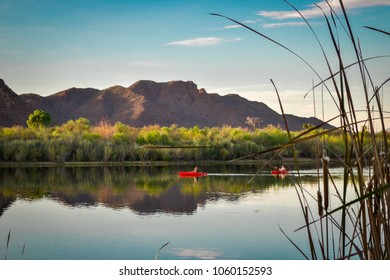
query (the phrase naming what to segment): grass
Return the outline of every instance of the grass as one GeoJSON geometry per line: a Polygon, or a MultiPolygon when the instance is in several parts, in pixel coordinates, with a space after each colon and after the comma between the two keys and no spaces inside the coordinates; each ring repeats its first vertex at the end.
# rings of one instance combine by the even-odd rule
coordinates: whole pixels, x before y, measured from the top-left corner
{"type": "MultiPolygon", "coordinates": [[[[257,153],[249,154],[242,158],[250,158],[272,152],[277,157],[283,158],[282,150],[291,150],[294,157],[294,166],[299,174],[291,178],[295,185],[305,224],[296,230],[307,230],[307,244],[311,255],[307,255],[294,242],[292,238],[286,236],[306,259],[374,259],[381,260],[390,258],[390,166],[389,141],[384,122],[386,116],[379,93],[390,80],[388,77],[381,85],[375,85],[366,63],[368,60],[387,59],[389,56],[364,57],[361,44],[353,29],[342,0],[338,0],[342,10],[338,14],[328,2],[329,13],[321,9],[332,45],[331,50],[335,57],[329,56],[316,32],[307,19],[289,1],[283,1],[298,13],[311,31],[323,55],[325,68],[329,70],[329,77],[321,77],[311,64],[294,51],[260,32],[238,21],[220,14],[211,14],[230,20],[287,51],[294,55],[313,71],[313,75],[320,80],[313,88],[322,87],[331,98],[340,113],[331,120],[339,119],[340,123],[338,127],[332,130],[316,131],[317,127],[310,129],[292,137],[286,124],[289,139],[288,143],[275,146],[257,153]],[[318,165],[318,189],[316,197],[308,196],[300,181],[299,168],[300,162],[296,145],[309,142],[313,143],[313,139],[319,139],[315,143],[319,160],[318,165]],[[357,69],[358,77],[365,102],[364,117],[357,117],[361,110],[356,109],[355,95],[351,88],[352,68],[357,69]],[[344,167],[344,182],[341,186],[334,183],[329,167],[332,161],[344,167]],[[326,138],[337,130],[342,140],[342,154],[334,151],[326,138]],[[347,64],[346,59],[349,50],[355,57],[355,62],[347,64]],[[318,209],[310,209],[310,202],[314,200],[318,209]],[[380,128],[377,132],[374,123],[379,120],[380,128]],[[344,46],[341,34],[346,35],[347,41],[344,46]],[[376,119],[373,115],[380,115],[376,119]],[[329,157],[333,160],[328,162],[329,157]]],[[[389,32],[370,27],[365,27],[383,36],[388,36],[389,32]]],[[[283,104],[280,100],[276,85],[272,81],[283,113],[283,104]]]]}
{"type": "MultiPolygon", "coordinates": [[[[310,131],[301,131],[287,132],[277,127],[269,126],[255,129],[225,126],[221,128],[202,128],[196,127],[186,128],[173,125],[169,127],[151,126],[140,128],[130,127],[120,123],[112,125],[105,122],[96,126],[89,126],[88,120],[82,120],[70,121],[60,126],[36,129],[19,127],[5,128],[0,129],[0,165],[5,166],[34,164],[39,165],[69,165],[81,163],[87,163],[94,164],[98,162],[105,165],[116,164],[124,164],[128,162],[168,162],[216,160],[227,161],[239,158],[261,151],[270,150],[269,154],[263,154],[263,160],[272,157],[272,149],[276,150],[274,145],[281,146],[291,142],[290,137],[295,143],[297,156],[301,158],[316,158],[315,142],[317,138],[312,135],[319,134],[323,131],[320,126],[312,127],[310,131]],[[303,142],[303,136],[308,137],[303,142]]],[[[328,132],[322,134],[332,146],[335,153],[341,154],[343,143],[342,135],[336,131],[333,135],[328,132]]],[[[292,151],[286,149],[282,152],[284,157],[293,157],[292,151]]]]}

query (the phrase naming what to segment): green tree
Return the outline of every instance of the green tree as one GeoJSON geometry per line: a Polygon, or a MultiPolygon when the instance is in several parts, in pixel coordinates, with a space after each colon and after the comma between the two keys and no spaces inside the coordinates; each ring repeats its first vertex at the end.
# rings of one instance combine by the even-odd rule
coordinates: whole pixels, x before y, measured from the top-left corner
{"type": "Polygon", "coordinates": [[[48,113],[42,110],[36,110],[31,114],[29,116],[27,122],[28,127],[33,128],[38,128],[46,126],[51,122],[51,115],[48,113]]]}
{"type": "Polygon", "coordinates": [[[310,123],[304,123],[302,126],[303,129],[306,130],[310,129],[314,127],[314,125],[310,123]]]}

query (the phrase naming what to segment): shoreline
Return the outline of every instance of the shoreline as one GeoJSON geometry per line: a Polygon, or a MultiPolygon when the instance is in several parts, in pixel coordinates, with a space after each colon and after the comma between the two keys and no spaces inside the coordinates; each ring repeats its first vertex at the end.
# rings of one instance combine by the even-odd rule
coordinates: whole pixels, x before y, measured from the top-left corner
{"type": "MultiPolygon", "coordinates": [[[[204,160],[200,161],[126,161],[122,162],[118,161],[106,162],[99,161],[93,162],[0,162],[0,168],[14,168],[45,167],[98,167],[103,166],[110,167],[123,166],[127,167],[152,166],[185,166],[202,165],[206,166],[215,165],[245,165],[247,164],[252,165],[263,164],[267,162],[267,160],[226,160],[222,161],[210,160],[204,160]]],[[[299,163],[308,164],[316,163],[315,159],[304,158],[299,159],[299,163]]],[[[283,159],[283,163],[294,163],[294,159],[283,159]]],[[[281,160],[275,160],[268,162],[271,164],[279,164],[281,160]]]]}

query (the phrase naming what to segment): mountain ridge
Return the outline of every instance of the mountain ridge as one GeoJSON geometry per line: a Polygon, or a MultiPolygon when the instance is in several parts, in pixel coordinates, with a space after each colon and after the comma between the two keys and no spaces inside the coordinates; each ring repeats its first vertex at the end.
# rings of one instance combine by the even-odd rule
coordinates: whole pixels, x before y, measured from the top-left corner
{"type": "Polygon", "coordinates": [[[25,127],[28,116],[33,109],[30,105],[26,104],[12,89],[8,87],[2,79],[0,79],[0,126],[6,126],[21,125],[25,127]]]}
{"type": "MultiPolygon", "coordinates": [[[[140,80],[127,87],[117,85],[101,90],[93,88],[77,88],[73,87],[47,96],[43,96],[33,93],[17,95],[1,79],[0,88],[0,100],[6,98],[15,100],[6,106],[10,108],[23,108],[24,114],[14,114],[14,120],[3,121],[3,116],[0,120],[0,126],[9,126],[13,124],[24,125],[28,115],[36,108],[51,113],[53,125],[60,125],[71,119],[76,119],[82,117],[88,118],[93,125],[105,119],[111,123],[119,122],[136,127],[151,125],[169,126],[173,124],[185,127],[192,127],[196,125],[200,127],[220,127],[227,125],[234,127],[246,127],[247,116],[262,119],[261,127],[269,125],[279,126],[285,128],[282,116],[262,102],[256,101],[250,101],[236,94],[230,94],[223,96],[216,93],[208,93],[204,88],[200,88],[192,81],[178,81],[158,82],[147,80],[140,80]]],[[[315,125],[322,123],[319,119],[301,117],[293,115],[287,115],[289,129],[294,130],[300,130],[305,122],[315,125]]],[[[8,112],[7,116],[13,116],[12,112],[8,112]]],[[[324,127],[330,127],[327,123],[324,127]]]]}

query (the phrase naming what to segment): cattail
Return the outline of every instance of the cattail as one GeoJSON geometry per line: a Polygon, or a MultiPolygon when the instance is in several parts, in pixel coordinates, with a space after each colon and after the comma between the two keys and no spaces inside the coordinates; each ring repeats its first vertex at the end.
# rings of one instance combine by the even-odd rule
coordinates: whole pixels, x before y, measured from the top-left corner
{"type": "Polygon", "coordinates": [[[329,182],[328,171],[328,167],[329,157],[325,156],[324,155],[322,159],[323,167],[323,173],[324,195],[324,208],[327,210],[329,206],[329,182]]]}
{"type": "Polygon", "coordinates": [[[321,218],[323,215],[322,197],[321,191],[318,190],[317,192],[317,196],[318,212],[318,213],[321,218]]]}

